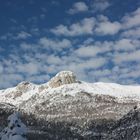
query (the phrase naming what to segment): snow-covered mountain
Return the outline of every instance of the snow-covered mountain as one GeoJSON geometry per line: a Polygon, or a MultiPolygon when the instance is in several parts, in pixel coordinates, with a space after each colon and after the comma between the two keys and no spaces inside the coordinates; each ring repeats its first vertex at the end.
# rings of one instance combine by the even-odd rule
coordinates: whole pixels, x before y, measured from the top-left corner
{"type": "Polygon", "coordinates": [[[80,81],[76,78],[75,74],[69,71],[63,71],[59,73],[48,82],[40,85],[32,84],[34,83],[25,82],[19,83],[16,87],[10,88],[4,90],[0,90],[0,130],[2,129],[1,126],[4,126],[5,122],[5,118],[15,110],[21,111],[23,113],[23,117],[26,121],[26,124],[31,127],[31,132],[28,133],[29,140],[36,139],[36,140],[57,139],[71,140],[75,139],[80,140],[93,140],[91,139],[100,140],[125,140],[123,139],[131,140],[135,140],[140,138],[139,131],[140,133],[140,106],[139,108],[140,100],[140,86],[135,86],[121,85],[113,83],[104,83],[100,82],[96,83],[89,83],[80,81]]]}
{"type": "Polygon", "coordinates": [[[13,105],[23,110],[27,113],[32,113],[39,117],[49,119],[65,119],[69,120],[74,119],[81,119],[85,120],[93,118],[100,118],[117,119],[121,117],[125,114],[136,105],[139,106],[140,100],[140,86],[135,86],[121,85],[113,83],[104,83],[100,82],[96,83],[89,83],[77,80],[75,74],[69,71],[63,71],[59,73],[48,82],[41,85],[37,85],[32,83],[26,82],[19,83],[16,87],[10,88],[4,90],[0,90],[0,103],[8,103],[13,105]]]}

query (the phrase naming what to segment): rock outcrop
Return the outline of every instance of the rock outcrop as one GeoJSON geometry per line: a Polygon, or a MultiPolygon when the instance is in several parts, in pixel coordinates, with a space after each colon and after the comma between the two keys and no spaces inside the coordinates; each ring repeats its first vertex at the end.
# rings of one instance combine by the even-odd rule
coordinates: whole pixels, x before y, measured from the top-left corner
{"type": "Polygon", "coordinates": [[[59,73],[49,81],[49,85],[51,88],[55,88],[60,86],[63,85],[68,84],[77,83],[76,77],[73,72],[69,71],[62,71],[59,73]]]}
{"type": "Polygon", "coordinates": [[[24,92],[28,92],[26,91],[30,90],[34,88],[34,85],[31,83],[26,81],[22,81],[24,82],[19,83],[16,88],[18,90],[16,91],[24,92]]]}

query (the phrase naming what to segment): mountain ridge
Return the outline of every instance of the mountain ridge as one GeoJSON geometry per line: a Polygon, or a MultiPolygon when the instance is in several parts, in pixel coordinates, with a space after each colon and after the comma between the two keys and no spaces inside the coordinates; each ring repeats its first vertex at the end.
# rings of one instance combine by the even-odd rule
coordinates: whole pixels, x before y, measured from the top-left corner
{"type": "Polygon", "coordinates": [[[47,137],[53,137],[54,140],[58,137],[62,140],[62,138],[70,140],[71,139],[66,138],[67,129],[69,130],[68,132],[69,138],[74,137],[72,138],[78,137],[79,140],[83,139],[89,140],[93,139],[102,140],[115,140],[119,139],[121,140],[125,139],[132,140],[135,138],[139,137],[137,128],[140,128],[138,123],[140,114],[140,86],[121,85],[114,83],[105,83],[101,82],[93,83],[89,83],[82,81],[77,80],[76,76],[71,72],[64,71],[59,73],[48,82],[40,85],[34,84],[26,81],[19,83],[16,87],[10,88],[4,90],[0,90],[0,111],[1,115],[0,118],[5,122],[5,118],[4,114],[9,114],[13,111],[19,111],[27,117],[22,117],[27,120],[27,125],[29,125],[33,131],[31,133],[31,139],[33,139],[35,135],[39,137],[38,140],[46,140],[47,137]],[[131,133],[135,131],[136,136],[129,136],[128,131],[131,133]],[[36,133],[37,131],[43,133],[39,135],[36,133]],[[57,132],[56,136],[54,135],[54,131],[57,132]],[[45,138],[40,139],[40,135],[45,138]],[[56,129],[59,128],[60,132],[56,129]],[[41,120],[42,124],[39,124],[41,120]],[[60,135],[64,133],[66,135],[60,135]],[[31,118],[28,116],[32,116],[31,118]]]}
{"type": "Polygon", "coordinates": [[[41,118],[45,117],[45,119],[57,119],[57,120],[61,118],[63,120],[67,119],[71,119],[76,120],[83,115],[82,118],[86,121],[86,117],[93,118],[91,117],[100,118],[117,119],[121,118],[124,114],[128,112],[136,105],[139,107],[140,99],[140,86],[135,86],[121,85],[114,83],[105,83],[101,82],[93,83],[89,83],[77,80],[75,74],[70,71],[63,71],[59,73],[48,82],[40,85],[33,84],[25,81],[20,83],[15,87],[0,91],[0,102],[9,103],[26,112],[35,114],[37,117],[41,118]]]}

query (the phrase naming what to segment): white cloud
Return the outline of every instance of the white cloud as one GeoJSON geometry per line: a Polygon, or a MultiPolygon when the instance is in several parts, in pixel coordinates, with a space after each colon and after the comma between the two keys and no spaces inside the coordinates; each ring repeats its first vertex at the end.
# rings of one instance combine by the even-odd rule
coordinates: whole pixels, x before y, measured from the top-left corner
{"type": "MultiPolygon", "coordinates": [[[[72,62],[73,61],[69,62],[69,65],[64,65],[60,68],[65,69],[71,70],[78,74],[78,75],[80,78],[81,80],[82,78],[83,77],[91,79],[88,77],[86,77],[87,73],[86,75],[86,71],[91,69],[94,70],[99,68],[105,65],[107,62],[106,58],[100,57],[93,57],[95,58],[90,58],[87,60],[83,60],[72,62]],[[84,74],[84,75],[81,74],[85,73],[84,74]],[[80,72],[82,73],[79,73],[80,72]]],[[[83,80],[85,80],[84,78],[83,80]]]]}
{"type": "Polygon", "coordinates": [[[101,57],[102,58],[98,57],[100,58],[92,58],[88,60],[83,62],[84,63],[82,63],[77,66],[81,69],[96,69],[102,67],[104,64],[105,66],[106,61],[107,63],[106,59],[101,57]]]}
{"type": "Polygon", "coordinates": [[[92,18],[86,18],[82,20],[79,22],[73,24],[68,27],[68,26],[63,25],[59,25],[53,29],[51,29],[51,32],[57,35],[72,36],[85,35],[92,34],[93,32],[93,31],[95,24],[95,20],[92,16],[92,18]]]}
{"type": "Polygon", "coordinates": [[[129,51],[135,50],[138,45],[138,42],[134,40],[124,38],[122,39],[121,39],[115,42],[114,47],[115,50],[122,51],[126,51],[124,52],[129,51]]]}
{"type": "Polygon", "coordinates": [[[82,58],[87,57],[94,57],[99,54],[102,53],[104,53],[111,50],[111,48],[110,44],[109,44],[106,42],[105,42],[101,44],[97,42],[92,45],[86,45],[88,46],[84,45],[82,46],[76,50],[75,49],[75,54],[79,57],[84,57],[82,58]]]}
{"type": "Polygon", "coordinates": [[[107,35],[112,35],[116,34],[120,31],[122,27],[121,23],[116,21],[112,22],[106,17],[102,15],[100,15],[100,17],[99,15],[97,19],[93,18],[95,17],[85,18],[79,22],[71,24],[70,26],[62,25],[62,24],[57,26],[54,28],[50,30],[50,31],[56,35],[71,36],[89,35],[93,35],[93,34],[102,36],[107,35]]]}
{"type": "Polygon", "coordinates": [[[140,8],[137,9],[137,10],[129,14],[128,14],[122,18],[123,25],[123,29],[126,29],[134,27],[140,26],[140,8]]]}
{"type": "Polygon", "coordinates": [[[76,13],[88,11],[88,5],[87,7],[86,3],[82,2],[78,2],[74,3],[74,4],[71,9],[68,10],[68,13],[71,14],[76,14],[76,13]]]}
{"type": "Polygon", "coordinates": [[[95,30],[96,33],[100,35],[113,35],[119,32],[121,28],[121,24],[120,23],[115,21],[116,22],[111,22],[108,20],[104,20],[106,21],[100,21],[98,24],[96,29],[95,30]]]}
{"type": "MultiPolygon", "coordinates": [[[[140,8],[137,9],[137,10],[123,17],[122,17],[121,21],[112,21],[108,19],[109,18],[103,15],[98,15],[96,20],[94,17],[86,18],[84,18],[84,19],[78,22],[72,24],[68,26],[66,25],[61,24],[51,29],[50,31],[54,34],[60,36],[58,35],[68,36],[72,36],[89,35],[95,35],[93,34],[100,36],[110,35],[114,35],[118,33],[120,32],[118,31],[123,31],[122,35],[124,36],[128,36],[128,37],[133,35],[134,37],[134,32],[136,31],[136,37],[139,38],[139,27],[137,26],[140,26],[140,8]],[[134,27],[138,27],[137,30],[136,29],[130,30],[131,27],[132,28],[134,27]],[[128,31],[125,29],[129,29],[129,30],[128,31]]],[[[100,10],[104,10],[104,7],[101,6],[111,5],[108,2],[103,0],[98,2],[99,1],[94,2],[99,6],[97,6],[100,10]]]]}
{"type": "Polygon", "coordinates": [[[45,37],[44,37],[40,39],[39,44],[43,46],[43,47],[47,49],[60,50],[70,47],[72,45],[70,40],[66,39],[58,40],[49,39],[45,37]]]}
{"type": "Polygon", "coordinates": [[[4,35],[3,34],[0,38],[0,40],[24,40],[30,37],[32,37],[32,35],[24,31],[22,31],[20,32],[15,34],[13,33],[9,33],[9,32],[4,35]]]}
{"type": "Polygon", "coordinates": [[[57,56],[53,55],[49,55],[47,58],[48,65],[49,64],[54,65],[52,64],[58,65],[62,63],[62,60],[57,56]]]}
{"type": "Polygon", "coordinates": [[[94,0],[92,7],[94,12],[97,11],[103,11],[109,7],[111,5],[108,1],[104,0],[96,0],[95,2],[94,0]]]}
{"type": "Polygon", "coordinates": [[[124,37],[128,38],[139,39],[140,37],[140,27],[138,27],[138,28],[126,30],[123,31],[125,32],[122,32],[121,36],[124,37]]]}
{"type": "Polygon", "coordinates": [[[19,32],[15,38],[16,39],[27,39],[28,37],[32,37],[30,36],[32,35],[24,31],[21,31],[20,34],[19,32]]]}
{"type": "Polygon", "coordinates": [[[80,57],[93,57],[97,55],[100,51],[100,48],[96,46],[85,46],[81,47],[74,52],[80,57]]]}
{"type": "Polygon", "coordinates": [[[17,70],[17,71],[27,74],[31,75],[36,74],[39,72],[39,67],[40,69],[39,65],[31,62],[29,63],[23,64],[19,64],[16,66],[17,70]]]}
{"type": "Polygon", "coordinates": [[[135,50],[137,51],[128,52],[130,53],[126,52],[120,53],[115,53],[114,58],[114,62],[117,64],[122,63],[123,65],[124,62],[128,62],[127,63],[132,61],[139,62],[140,60],[140,50],[135,50]]]}
{"type": "MultiPolygon", "coordinates": [[[[123,83],[126,81],[129,83],[133,83],[135,82],[134,78],[140,77],[139,71],[140,67],[135,66],[139,64],[140,58],[140,49],[139,32],[140,29],[139,24],[139,20],[133,17],[138,17],[139,10],[137,10],[131,14],[124,16],[121,21],[112,21],[103,15],[97,16],[97,20],[93,17],[85,18],[68,26],[64,25],[58,25],[50,31],[59,37],[57,38],[52,38],[42,37],[32,44],[25,42],[19,43],[20,49],[9,50],[9,55],[1,60],[0,71],[2,76],[0,80],[0,87],[5,87],[10,86],[22,80],[28,80],[34,82],[40,82],[49,80],[49,75],[54,74],[62,70],[71,70],[75,72],[81,80],[96,81],[102,80],[105,81],[118,82],[123,83]],[[94,36],[114,35],[120,33],[117,40],[113,37],[114,41],[95,41],[94,36]],[[88,35],[90,39],[84,40],[83,35],[88,35]],[[62,37],[62,36],[73,37],[72,41],[68,39],[62,37]],[[114,66],[114,68],[110,68],[109,65],[114,66]],[[82,38],[73,38],[79,36],[82,38]],[[136,64],[132,64],[133,60],[136,64]],[[130,63],[133,65],[127,65],[130,63]],[[8,76],[10,76],[10,82],[8,76]],[[130,76],[132,80],[129,80],[130,76]],[[5,83],[1,83],[4,81],[5,79],[5,83]],[[123,27],[126,26],[126,28],[123,27]]],[[[6,38],[2,36],[2,39],[12,38],[13,34],[9,33],[6,38]]],[[[22,35],[18,35],[22,38],[27,38],[22,35]]]]}

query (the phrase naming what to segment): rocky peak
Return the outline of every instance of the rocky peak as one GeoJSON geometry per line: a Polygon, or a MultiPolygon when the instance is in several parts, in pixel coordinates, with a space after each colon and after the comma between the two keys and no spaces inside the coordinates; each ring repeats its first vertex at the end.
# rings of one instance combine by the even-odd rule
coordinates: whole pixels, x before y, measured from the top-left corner
{"type": "Polygon", "coordinates": [[[49,86],[53,88],[59,87],[59,86],[67,84],[77,83],[76,77],[73,72],[69,71],[62,71],[57,74],[56,75],[56,76],[52,78],[49,82],[49,86]]]}
{"type": "Polygon", "coordinates": [[[25,92],[31,88],[32,87],[32,83],[26,81],[22,81],[24,82],[19,83],[16,88],[18,88],[16,89],[22,92],[25,92]]]}

